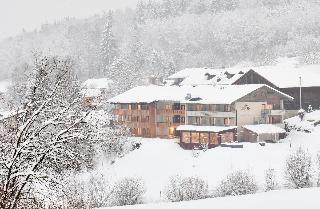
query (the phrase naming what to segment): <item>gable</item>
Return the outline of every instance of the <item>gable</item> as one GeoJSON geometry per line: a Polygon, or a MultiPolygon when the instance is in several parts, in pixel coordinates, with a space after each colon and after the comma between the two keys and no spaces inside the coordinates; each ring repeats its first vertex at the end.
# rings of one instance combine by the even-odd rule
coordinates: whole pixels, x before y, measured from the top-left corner
{"type": "Polygon", "coordinates": [[[274,88],[278,88],[277,86],[273,84],[273,83],[262,76],[253,70],[251,69],[242,76],[232,84],[235,85],[252,84],[265,84],[274,88]]]}

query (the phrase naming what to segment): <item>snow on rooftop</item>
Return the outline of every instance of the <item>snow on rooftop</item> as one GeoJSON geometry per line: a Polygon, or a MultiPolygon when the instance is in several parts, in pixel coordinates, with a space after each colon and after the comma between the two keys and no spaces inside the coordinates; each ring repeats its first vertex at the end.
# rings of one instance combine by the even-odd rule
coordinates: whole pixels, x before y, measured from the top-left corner
{"type": "Polygon", "coordinates": [[[179,85],[213,85],[217,84],[226,85],[230,85],[239,79],[246,73],[251,70],[253,70],[265,78],[278,87],[283,88],[299,87],[299,77],[303,78],[302,79],[302,87],[309,87],[320,86],[320,79],[316,79],[320,77],[320,65],[299,65],[297,58],[277,58],[275,65],[259,66],[261,67],[253,66],[248,66],[238,65],[234,67],[230,68],[221,69],[201,68],[188,68],[180,71],[170,76],[168,79],[183,79],[179,85]]]}
{"type": "Polygon", "coordinates": [[[100,89],[83,89],[81,92],[83,96],[88,97],[99,97],[102,93],[100,89]]]}
{"type": "Polygon", "coordinates": [[[150,103],[156,101],[171,101],[185,103],[214,104],[230,104],[254,91],[260,88],[265,87],[269,88],[277,92],[283,96],[287,98],[292,99],[293,98],[276,90],[266,85],[262,84],[249,84],[245,85],[234,85],[214,86],[210,85],[190,86],[157,86],[153,85],[147,86],[142,86],[136,87],[107,101],[110,103],[150,103]]]}
{"type": "Polygon", "coordinates": [[[182,82],[178,84],[181,85],[211,85],[220,84],[225,85],[232,84],[246,73],[249,69],[248,69],[236,67],[232,68],[213,69],[209,68],[188,68],[180,71],[168,77],[170,78],[167,79],[182,79],[182,82]]]}
{"type": "Polygon", "coordinates": [[[270,134],[283,133],[287,132],[285,130],[277,126],[270,124],[260,124],[256,125],[244,125],[243,128],[247,129],[255,133],[260,134],[264,134],[268,133],[270,134]]]}
{"type": "Polygon", "coordinates": [[[238,127],[236,126],[204,126],[186,125],[179,125],[176,130],[179,131],[189,131],[206,132],[216,132],[214,133],[230,130],[235,129],[238,127]]]}
{"type": "Polygon", "coordinates": [[[273,66],[266,66],[252,69],[256,72],[265,78],[278,87],[282,88],[286,88],[299,87],[300,85],[299,77],[301,77],[302,83],[302,87],[313,87],[320,86],[320,65],[302,65],[298,66],[288,65],[277,65],[273,66]]]}
{"type": "Polygon", "coordinates": [[[111,84],[112,84],[112,81],[110,79],[106,78],[101,78],[97,79],[90,79],[86,80],[83,84],[83,87],[89,89],[109,89],[111,84]]]}
{"type": "Polygon", "coordinates": [[[252,67],[253,70],[268,80],[275,85],[280,88],[287,88],[298,87],[300,86],[299,77],[301,77],[302,81],[302,87],[311,87],[320,86],[320,79],[316,79],[320,77],[320,65],[299,65],[298,59],[295,57],[291,58],[281,57],[283,58],[278,58],[275,65],[264,66],[256,67],[252,67]]]}

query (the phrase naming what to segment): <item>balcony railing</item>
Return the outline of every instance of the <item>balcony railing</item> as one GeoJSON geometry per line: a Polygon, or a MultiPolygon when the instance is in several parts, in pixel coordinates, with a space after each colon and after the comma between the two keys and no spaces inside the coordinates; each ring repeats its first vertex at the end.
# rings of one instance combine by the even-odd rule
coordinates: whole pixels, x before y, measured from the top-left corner
{"type": "Polygon", "coordinates": [[[183,115],[185,114],[185,110],[180,110],[164,109],[158,109],[157,112],[157,114],[162,115],[183,115]]]}
{"type": "Polygon", "coordinates": [[[267,116],[280,116],[285,115],[285,110],[281,109],[283,110],[279,109],[263,109],[262,111],[261,109],[261,113],[262,117],[267,116]]]}
{"type": "Polygon", "coordinates": [[[218,117],[231,118],[235,118],[236,116],[236,112],[219,112],[203,111],[187,111],[187,116],[200,117],[218,117]]]}

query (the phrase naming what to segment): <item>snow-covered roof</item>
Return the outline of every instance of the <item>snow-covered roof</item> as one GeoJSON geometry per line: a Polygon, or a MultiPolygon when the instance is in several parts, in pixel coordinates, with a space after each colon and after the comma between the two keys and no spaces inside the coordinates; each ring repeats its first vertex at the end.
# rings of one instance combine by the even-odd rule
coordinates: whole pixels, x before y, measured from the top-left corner
{"type": "Polygon", "coordinates": [[[236,126],[204,126],[186,125],[179,125],[176,130],[179,131],[189,131],[206,132],[215,132],[215,133],[224,131],[236,129],[238,127],[236,126]]]}
{"type": "Polygon", "coordinates": [[[246,73],[249,69],[242,68],[238,67],[234,67],[234,68],[219,69],[203,68],[188,68],[180,71],[168,77],[168,80],[177,79],[181,79],[182,81],[178,84],[181,85],[214,85],[218,84],[225,85],[232,84],[246,73]]]}
{"type": "Polygon", "coordinates": [[[89,97],[99,97],[102,93],[100,89],[84,89],[80,92],[84,95],[82,96],[89,97]]]}
{"type": "Polygon", "coordinates": [[[298,87],[300,86],[299,81],[299,77],[301,77],[302,83],[302,87],[313,87],[320,86],[320,65],[299,65],[301,66],[295,65],[276,65],[274,66],[266,66],[252,69],[256,72],[268,80],[276,86],[280,88],[287,88],[298,87]]]}
{"type": "Polygon", "coordinates": [[[92,89],[109,89],[111,84],[113,83],[110,79],[106,78],[100,78],[98,79],[90,79],[86,80],[83,84],[83,88],[92,89]]]}
{"type": "Polygon", "coordinates": [[[230,104],[254,91],[263,87],[271,89],[279,93],[284,97],[289,99],[293,99],[293,98],[266,85],[262,84],[248,84],[246,85],[225,85],[223,86],[219,85],[215,86],[211,85],[189,86],[158,86],[154,85],[146,86],[142,86],[136,87],[130,90],[108,100],[109,103],[150,103],[156,101],[172,101],[184,103],[214,104],[230,104]]]}
{"type": "Polygon", "coordinates": [[[259,66],[247,66],[245,67],[240,65],[230,68],[221,69],[201,68],[188,68],[180,71],[168,77],[168,79],[179,79],[183,80],[178,85],[214,85],[218,84],[225,85],[230,85],[235,83],[239,79],[246,73],[251,70],[253,70],[268,80],[276,86],[280,88],[286,88],[299,87],[299,78],[301,75],[302,81],[302,87],[309,87],[320,86],[320,79],[316,79],[320,77],[320,65],[299,65],[297,58],[277,58],[275,65],[259,66]]]}
{"type": "Polygon", "coordinates": [[[0,81],[0,93],[5,93],[8,89],[8,88],[11,84],[12,83],[8,80],[2,80],[4,81],[0,81]]]}
{"type": "Polygon", "coordinates": [[[270,124],[259,124],[257,125],[244,125],[243,128],[247,129],[255,133],[260,134],[264,134],[268,133],[272,134],[279,133],[283,133],[287,132],[283,129],[277,126],[270,124]]]}

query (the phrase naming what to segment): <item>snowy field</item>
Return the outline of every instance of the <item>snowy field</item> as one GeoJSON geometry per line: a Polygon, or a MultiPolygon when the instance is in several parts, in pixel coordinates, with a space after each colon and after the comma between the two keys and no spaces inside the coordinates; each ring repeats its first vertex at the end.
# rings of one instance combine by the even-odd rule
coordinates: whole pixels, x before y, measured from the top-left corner
{"type": "Polygon", "coordinates": [[[291,132],[287,138],[279,143],[269,144],[262,146],[256,143],[243,143],[244,148],[224,148],[220,147],[208,150],[206,152],[185,150],[181,149],[179,145],[170,140],[150,139],[141,139],[142,143],[141,148],[130,153],[123,158],[118,160],[111,166],[102,165],[99,171],[110,175],[110,179],[114,180],[125,177],[141,177],[145,182],[147,191],[145,195],[145,203],[165,201],[161,194],[168,182],[170,177],[178,174],[184,176],[198,176],[208,181],[209,189],[214,190],[225,176],[231,172],[239,169],[247,171],[254,176],[259,186],[260,192],[262,192],[264,187],[265,171],[270,168],[275,169],[276,178],[282,186],[285,183],[284,178],[284,172],[285,162],[288,155],[298,147],[302,146],[312,154],[314,162],[316,154],[320,151],[320,128],[318,125],[312,133],[296,132],[291,132]]]}
{"type": "Polygon", "coordinates": [[[261,193],[250,195],[207,199],[194,201],[173,203],[158,203],[139,205],[131,206],[115,207],[111,207],[118,209],[164,209],[207,209],[211,208],[232,209],[279,209],[277,208],[286,209],[300,209],[304,208],[309,209],[318,209],[320,205],[318,198],[320,195],[320,188],[313,188],[309,189],[291,190],[273,191],[265,193],[261,193]]]}

